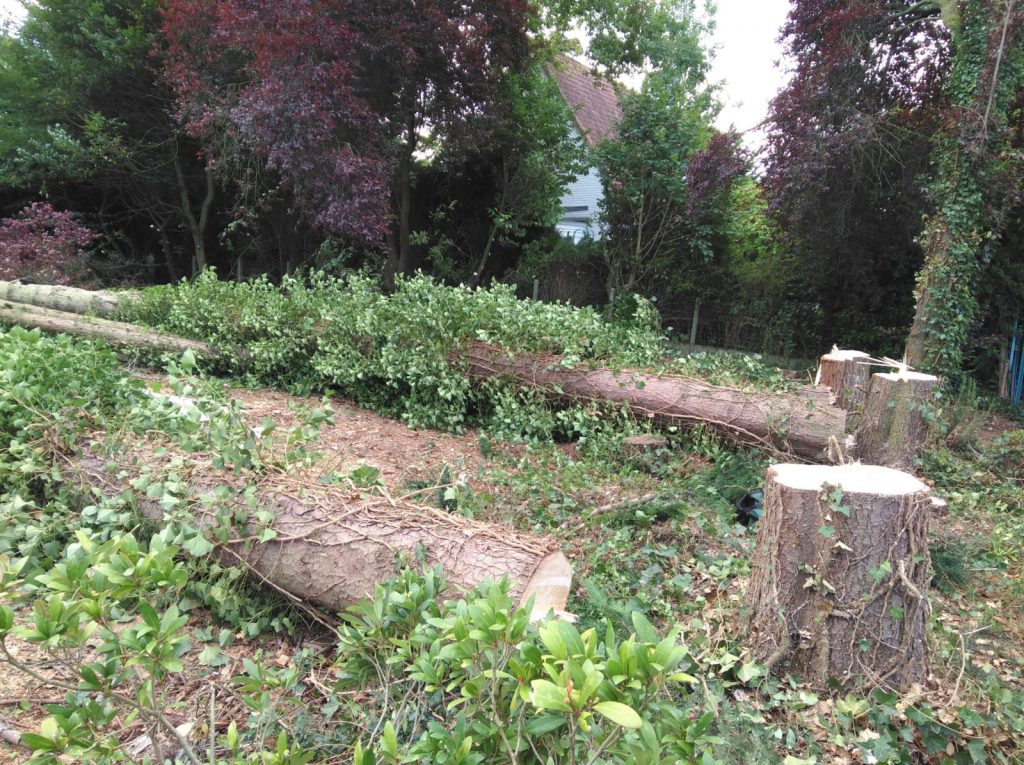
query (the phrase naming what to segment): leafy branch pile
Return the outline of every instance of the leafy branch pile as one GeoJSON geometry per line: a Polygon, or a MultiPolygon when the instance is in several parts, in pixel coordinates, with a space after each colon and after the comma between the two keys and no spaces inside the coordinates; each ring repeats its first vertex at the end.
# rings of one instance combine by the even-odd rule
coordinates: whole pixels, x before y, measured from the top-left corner
{"type": "Polygon", "coordinates": [[[498,285],[486,290],[442,286],[423,276],[401,281],[394,293],[382,293],[376,280],[354,275],[343,281],[316,274],[308,282],[287,277],[279,288],[262,279],[240,284],[219,280],[210,272],[193,282],[148,289],[124,307],[119,318],[205,341],[228,352],[230,370],[253,382],[299,391],[331,390],[365,406],[400,417],[413,426],[459,430],[482,423],[504,437],[583,439],[602,428],[609,407],[572,405],[502,382],[473,383],[457,357],[457,350],[479,340],[521,353],[560,354],[568,366],[598,361],[609,366],[650,366],[659,363],[665,353],[654,308],[642,301],[628,322],[608,323],[593,309],[518,300],[510,288],[498,285]]]}

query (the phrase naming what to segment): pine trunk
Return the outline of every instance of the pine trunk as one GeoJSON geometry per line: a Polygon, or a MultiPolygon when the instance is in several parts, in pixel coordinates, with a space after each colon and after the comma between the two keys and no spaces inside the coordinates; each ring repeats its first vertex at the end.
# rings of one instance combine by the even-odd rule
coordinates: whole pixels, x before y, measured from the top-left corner
{"type": "Polygon", "coordinates": [[[791,673],[821,689],[834,680],[844,690],[871,688],[903,689],[927,677],[926,622],[928,603],[929,562],[927,531],[931,503],[928,487],[911,475],[885,467],[865,465],[823,466],[784,464],[769,468],[746,605],[751,615],[750,645],[754,657],[777,675],[791,673]]]}
{"type": "Polygon", "coordinates": [[[765,393],[753,393],[705,384],[688,378],[660,377],[631,370],[591,369],[571,369],[561,366],[561,357],[515,357],[500,349],[481,343],[476,343],[453,354],[453,360],[465,364],[471,376],[478,379],[511,378],[526,387],[534,387],[572,399],[623,404],[639,415],[670,425],[706,424],[736,440],[814,459],[823,458],[831,440],[843,443],[846,415],[843,410],[803,396],[765,393]]]}
{"type": "Polygon", "coordinates": [[[848,411],[855,410],[859,411],[863,403],[869,383],[870,368],[867,362],[870,357],[861,351],[851,350],[840,350],[835,348],[829,353],[821,356],[816,379],[816,385],[824,385],[832,391],[836,405],[848,411]]]}
{"type": "Polygon", "coordinates": [[[854,456],[864,463],[891,467],[901,470],[913,470],[915,460],[926,441],[929,429],[925,417],[926,407],[932,399],[937,377],[913,372],[892,373],[877,373],[872,376],[859,425],[855,433],[854,456]]]}
{"type": "Polygon", "coordinates": [[[514,595],[523,603],[535,596],[533,618],[540,618],[550,610],[563,614],[571,583],[571,567],[555,541],[477,522],[433,508],[318,483],[314,480],[271,473],[259,479],[253,496],[248,497],[244,481],[228,471],[219,471],[200,455],[181,454],[172,448],[162,453],[143,443],[131,445],[111,456],[88,452],[66,460],[66,472],[108,492],[132,492],[141,515],[159,525],[167,521],[160,501],[133,487],[134,478],[158,475],[177,456],[183,461],[173,469],[190,487],[180,507],[189,506],[188,522],[222,536],[216,550],[224,564],[243,565],[260,581],[293,598],[336,612],[372,594],[376,585],[394,577],[399,556],[415,565],[441,566],[452,585],[463,589],[508,577],[514,595]],[[272,513],[268,536],[252,517],[255,508],[272,513]],[[214,516],[218,503],[220,496],[220,518],[231,517],[231,526],[225,530],[214,516]]]}

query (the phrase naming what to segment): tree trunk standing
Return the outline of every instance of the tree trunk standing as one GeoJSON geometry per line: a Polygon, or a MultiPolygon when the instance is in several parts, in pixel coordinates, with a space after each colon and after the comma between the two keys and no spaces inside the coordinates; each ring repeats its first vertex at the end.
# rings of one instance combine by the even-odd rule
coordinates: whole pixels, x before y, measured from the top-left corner
{"type": "MultiPolygon", "coordinates": [[[[188,483],[189,523],[211,532],[211,541],[218,539],[219,556],[226,565],[244,565],[261,581],[300,600],[337,612],[372,594],[376,585],[394,577],[399,554],[411,562],[424,555],[427,567],[441,565],[449,580],[459,588],[471,588],[487,580],[496,581],[507,576],[520,604],[535,595],[534,620],[551,610],[564,613],[571,584],[571,566],[553,539],[522,534],[430,508],[377,496],[364,497],[346,488],[320,484],[313,480],[270,473],[257,479],[254,504],[246,496],[246,482],[229,471],[217,471],[206,458],[170,450],[185,462],[173,469],[188,483]],[[272,512],[273,538],[258,542],[261,531],[250,519],[254,507],[272,512]],[[203,502],[228,489],[221,511],[233,519],[231,528],[220,530],[215,508],[203,502]]],[[[159,475],[159,466],[172,462],[171,454],[156,455],[151,445],[134,443],[109,456],[89,452],[66,459],[61,468],[108,492],[133,492],[141,515],[158,525],[168,522],[160,501],[132,488],[132,480],[145,475],[159,475]]]]}
{"type": "Polygon", "coordinates": [[[824,385],[834,393],[835,405],[848,411],[861,409],[870,379],[870,367],[867,363],[870,357],[862,351],[834,349],[829,353],[821,356],[814,385],[824,385]]]}
{"type": "Polygon", "coordinates": [[[158,225],[158,233],[169,281],[175,284],[178,280],[178,272],[174,262],[174,255],[172,245],[167,233],[165,222],[158,225]]]}
{"type": "Polygon", "coordinates": [[[393,187],[393,201],[395,208],[396,226],[392,228],[391,241],[391,253],[384,270],[384,282],[389,288],[393,288],[395,277],[409,273],[411,269],[411,193],[413,160],[417,145],[417,122],[413,113],[409,118],[401,154],[397,164],[393,187]]]}
{"type": "Polygon", "coordinates": [[[464,365],[469,375],[477,379],[511,378],[523,387],[533,387],[569,399],[624,404],[637,414],[666,424],[685,425],[704,423],[735,440],[822,460],[831,440],[844,441],[846,413],[840,409],[800,395],[753,393],[710,385],[681,377],[660,377],[631,370],[591,369],[570,369],[560,366],[561,357],[515,357],[503,350],[481,342],[452,353],[453,363],[464,365]]]}
{"type": "Polygon", "coordinates": [[[1007,119],[1024,66],[1024,7],[1016,0],[973,0],[965,4],[964,18],[944,7],[943,16],[953,36],[954,56],[950,77],[950,98],[954,110],[948,122],[952,127],[937,139],[931,156],[935,172],[929,189],[936,212],[930,217],[920,238],[925,258],[917,280],[915,317],[906,346],[905,361],[915,367],[942,375],[959,369],[963,347],[977,308],[972,285],[981,269],[980,251],[986,239],[999,235],[1016,196],[1018,183],[1011,168],[1011,120],[1007,119]]]}
{"type": "Polygon", "coordinates": [[[503,154],[502,165],[502,188],[496,207],[491,212],[491,225],[485,245],[477,268],[470,278],[469,287],[477,287],[483,280],[486,268],[492,252],[493,246],[503,222],[502,219],[506,213],[508,186],[510,182],[509,175],[508,159],[507,154],[503,154]]]}
{"type": "Polygon", "coordinates": [[[689,347],[688,351],[690,354],[694,353],[697,341],[701,302],[699,297],[695,301],[692,317],[689,336],[689,347]]]}
{"type": "Polygon", "coordinates": [[[784,464],[769,468],[746,602],[751,616],[749,641],[754,657],[776,675],[791,673],[821,689],[833,678],[846,691],[877,687],[903,689],[927,677],[926,620],[928,609],[929,555],[927,541],[928,513],[931,505],[928,487],[910,475],[884,467],[867,465],[819,466],[784,464]]]}
{"type": "Polygon", "coordinates": [[[209,218],[209,214],[215,197],[215,187],[212,174],[208,168],[204,169],[205,187],[205,194],[200,206],[200,211],[198,219],[193,210],[189,192],[180,157],[175,155],[174,164],[179,190],[182,212],[188,224],[194,247],[194,262],[197,269],[201,271],[206,269],[208,262],[205,246],[205,236],[209,218]]]}
{"type": "Polygon", "coordinates": [[[913,471],[915,460],[926,442],[929,427],[925,417],[927,408],[932,400],[937,378],[930,375],[906,371],[893,373],[877,373],[872,375],[860,422],[855,433],[854,456],[863,463],[886,466],[902,470],[913,471]]]}
{"type": "Polygon", "coordinates": [[[71,334],[105,342],[116,347],[142,348],[162,352],[182,353],[188,349],[200,357],[215,359],[222,357],[220,352],[201,342],[182,338],[152,330],[144,329],[134,325],[7,301],[0,301],[0,321],[31,328],[38,328],[48,332],[71,334]]]}

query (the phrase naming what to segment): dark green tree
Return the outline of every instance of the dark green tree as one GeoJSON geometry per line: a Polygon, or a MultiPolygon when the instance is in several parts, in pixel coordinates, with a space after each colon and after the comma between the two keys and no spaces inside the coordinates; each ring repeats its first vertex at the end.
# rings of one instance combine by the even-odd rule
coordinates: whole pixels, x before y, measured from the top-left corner
{"type": "MultiPolygon", "coordinates": [[[[623,96],[623,115],[617,139],[603,142],[597,151],[603,182],[602,221],[606,234],[604,248],[609,290],[629,292],[659,284],[666,289],[697,294],[707,290],[717,253],[722,255],[720,237],[731,184],[746,168],[737,137],[722,135],[711,126],[719,107],[713,90],[705,80],[709,62],[703,48],[706,28],[698,22],[691,2],[649,2],[650,16],[658,22],[646,32],[651,40],[628,33],[622,39],[633,42],[618,48],[611,41],[623,36],[610,35],[597,54],[604,57],[612,50],[619,58],[619,65],[606,59],[609,71],[642,64],[650,68],[639,91],[623,96]],[[667,41],[658,31],[671,30],[676,36],[667,41]]],[[[601,4],[600,20],[626,22],[601,4]]]]}
{"type": "Polygon", "coordinates": [[[172,279],[182,272],[181,251],[202,267],[206,266],[215,191],[211,178],[196,155],[196,146],[186,139],[171,117],[172,93],[161,81],[159,60],[154,56],[160,22],[156,0],[133,2],[125,0],[43,0],[28,6],[27,18],[15,37],[5,37],[0,48],[0,77],[16,86],[3,89],[0,104],[7,132],[0,147],[0,182],[9,188],[43,193],[87,213],[107,236],[109,245],[120,247],[128,260],[137,263],[148,258],[150,249],[162,251],[167,272],[172,279]]]}

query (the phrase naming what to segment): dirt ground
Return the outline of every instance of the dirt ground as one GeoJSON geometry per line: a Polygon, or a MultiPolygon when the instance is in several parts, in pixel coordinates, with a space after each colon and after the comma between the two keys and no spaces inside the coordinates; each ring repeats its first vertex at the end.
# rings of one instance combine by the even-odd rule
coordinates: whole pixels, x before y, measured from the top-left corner
{"type": "MultiPolygon", "coordinates": [[[[446,466],[454,474],[474,475],[484,463],[478,444],[478,436],[473,430],[457,436],[437,431],[411,429],[402,422],[384,417],[339,399],[331,399],[330,404],[334,412],[335,424],[322,426],[319,447],[327,452],[326,460],[341,472],[347,472],[364,464],[379,468],[381,480],[388,486],[396,488],[414,481],[428,481],[437,478],[446,466]]],[[[280,427],[288,427],[295,422],[297,415],[288,405],[298,403],[312,407],[320,406],[321,400],[316,397],[296,397],[276,391],[234,389],[231,396],[241,402],[253,427],[268,416],[280,427]]]]}
{"type": "MultiPolygon", "coordinates": [[[[392,489],[405,489],[416,482],[437,486],[445,469],[453,478],[471,483],[485,464],[478,445],[478,435],[471,431],[457,436],[436,431],[414,431],[401,422],[378,415],[339,399],[332,399],[329,404],[334,411],[334,424],[322,426],[318,448],[326,452],[322,468],[348,472],[362,464],[380,469],[379,480],[392,489]]],[[[43,705],[63,702],[63,693],[45,687],[6,663],[0,662],[0,733],[35,729],[47,713],[43,705]]],[[[208,693],[211,686],[216,686],[225,704],[236,698],[227,681],[239,671],[241,659],[252,655],[259,648],[286,663],[294,651],[282,637],[254,642],[241,641],[225,648],[232,662],[214,671],[190,661],[180,687],[169,688],[169,703],[208,693]]],[[[230,396],[241,402],[250,424],[255,427],[266,417],[272,418],[280,429],[295,424],[298,415],[289,405],[321,406],[319,397],[297,397],[271,390],[231,389],[230,396]]],[[[6,642],[14,655],[51,677],[62,677],[64,673],[46,664],[45,654],[30,643],[10,637],[6,642]]],[[[28,759],[26,750],[5,740],[0,742],[0,765],[23,763],[28,759]]],[[[226,726],[233,716],[241,723],[247,714],[238,701],[237,717],[221,706],[217,724],[226,726]]],[[[198,611],[188,625],[191,629],[202,626],[207,614],[198,611]]],[[[28,623],[31,615],[23,611],[18,614],[19,623],[28,623]]],[[[162,378],[148,377],[149,382],[157,382],[162,378]]],[[[124,731],[111,730],[120,737],[124,731]]]]}
{"type": "MultiPolygon", "coordinates": [[[[324,465],[343,473],[365,464],[379,469],[379,479],[390,489],[403,493],[415,485],[437,487],[446,471],[450,478],[466,482],[475,492],[494,493],[496,510],[504,504],[503,511],[519,510],[501,498],[502,488],[485,484],[489,461],[481,454],[479,433],[471,431],[458,435],[432,431],[415,431],[404,424],[333,398],[334,424],[322,426],[319,447],[326,452],[324,465]]],[[[250,641],[239,639],[223,649],[230,662],[218,667],[201,666],[197,660],[198,649],[188,653],[186,670],[168,690],[168,708],[183,700],[192,718],[202,720],[211,691],[216,696],[218,728],[234,720],[243,723],[247,713],[231,687],[230,678],[239,672],[242,658],[250,657],[259,649],[286,667],[296,648],[285,638],[272,636],[250,641]]],[[[6,731],[34,730],[47,714],[43,706],[61,701],[61,692],[41,686],[35,681],[0,661],[0,736],[6,731]]],[[[298,416],[292,406],[318,407],[322,401],[317,397],[296,397],[272,390],[231,389],[230,396],[241,402],[253,427],[269,416],[281,429],[296,423],[298,416]]],[[[50,676],[60,672],[45,663],[46,657],[31,644],[12,638],[7,641],[12,653],[50,676]]],[[[612,485],[592,486],[586,501],[595,507],[623,499],[621,487],[612,485]]],[[[989,416],[980,426],[977,437],[985,441],[1018,426],[1002,418],[989,416]]],[[[26,750],[6,742],[0,742],[0,765],[26,762],[26,750]]],[[[570,558],[582,542],[575,530],[566,528],[564,537],[570,558]]],[[[139,737],[143,732],[137,722],[130,732],[113,726],[110,732],[121,739],[139,737]]],[[[189,629],[206,626],[210,619],[206,613],[197,609],[190,620],[189,629]]],[[[307,692],[306,703],[317,703],[320,692],[314,679],[307,692]]],[[[322,647],[325,655],[330,654],[330,634],[325,634],[322,647]]],[[[24,624],[31,615],[22,610],[17,616],[24,624]]]]}

